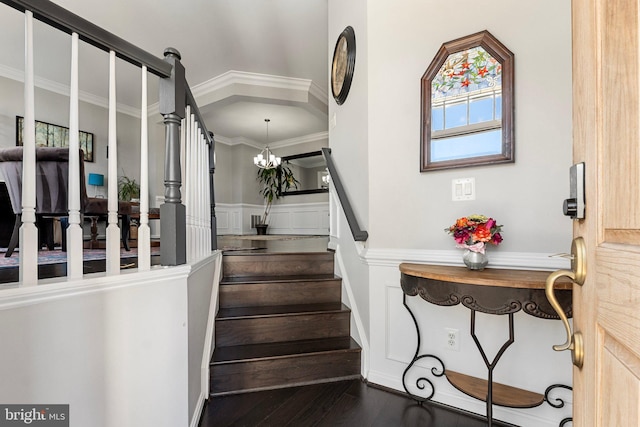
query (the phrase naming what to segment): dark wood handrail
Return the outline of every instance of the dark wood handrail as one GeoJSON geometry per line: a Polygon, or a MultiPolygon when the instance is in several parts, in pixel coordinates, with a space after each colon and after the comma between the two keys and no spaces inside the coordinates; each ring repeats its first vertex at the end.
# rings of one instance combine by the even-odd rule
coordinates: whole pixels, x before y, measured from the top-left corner
{"type": "Polygon", "coordinates": [[[322,148],[322,153],[325,159],[332,181],[337,193],[348,223],[355,241],[366,241],[368,238],[368,232],[361,229],[359,225],[353,209],[339,176],[334,162],[331,156],[331,150],[328,148],[322,148]]]}
{"type": "Polygon", "coordinates": [[[213,133],[208,131],[197,104],[188,84],[185,79],[185,87],[187,104],[191,106],[192,112],[195,116],[201,128],[201,130],[209,146],[212,147],[214,143],[213,140],[213,133]]]}
{"type": "Polygon", "coordinates": [[[149,71],[158,76],[166,78],[171,75],[171,65],[154,55],[101,28],[89,21],[47,0],[0,0],[1,2],[22,12],[28,10],[32,12],[35,18],[48,24],[68,34],[77,33],[80,39],[104,51],[114,51],[118,57],[137,66],[146,65],[149,71]]]}

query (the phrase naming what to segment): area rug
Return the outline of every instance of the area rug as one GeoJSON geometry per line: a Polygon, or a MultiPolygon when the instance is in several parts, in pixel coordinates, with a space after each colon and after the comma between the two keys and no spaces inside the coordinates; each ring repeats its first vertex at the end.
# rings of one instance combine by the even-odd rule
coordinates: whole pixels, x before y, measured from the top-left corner
{"type": "MultiPolygon", "coordinates": [[[[55,250],[42,250],[38,252],[38,265],[64,263],[67,261],[67,253],[57,249],[55,250]]],[[[18,267],[20,258],[19,249],[14,252],[11,257],[5,258],[6,249],[0,249],[0,268],[18,267]]],[[[90,261],[106,259],[106,253],[105,249],[83,249],[83,261],[90,261]]],[[[130,252],[121,248],[120,255],[122,261],[134,260],[138,257],[137,248],[131,248],[130,252]]],[[[160,254],[160,247],[151,247],[151,256],[160,254]]]]}

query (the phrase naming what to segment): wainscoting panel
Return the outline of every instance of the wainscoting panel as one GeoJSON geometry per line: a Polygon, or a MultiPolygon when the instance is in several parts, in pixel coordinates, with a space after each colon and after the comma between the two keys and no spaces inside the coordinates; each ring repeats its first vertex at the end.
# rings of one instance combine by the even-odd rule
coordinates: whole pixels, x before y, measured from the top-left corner
{"type": "Polygon", "coordinates": [[[217,233],[219,235],[237,235],[244,234],[242,231],[242,220],[244,207],[240,204],[216,204],[217,233]]]}
{"type": "MultiPolygon", "coordinates": [[[[273,204],[268,220],[269,226],[267,233],[271,234],[329,235],[329,202],[316,203],[284,204],[273,204]]],[[[264,207],[260,205],[246,204],[228,204],[220,203],[215,206],[218,225],[217,235],[242,235],[255,234],[256,230],[250,227],[250,215],[258,215],[263,213],[264,207]]]]}
{"type": "Polygon", "coordinates": [[[285,230],[290,228],[291,220],[291,212],[287,211],[279,211],[272,208],[268,221],[269,225],[269,229],[268,230],[270,234],[285,234],[283,233],[279,233],[280,230],[285,230]]]}
{"type": "Polygon", "coordinates": [[[387,359],[407,364],[410,363],[415,352],[417,341],[416,333],[408,328],[404,334],[390,333],[390,332],[404,329],[412,322],[409,314],[402,303],[403,293],[401,289],[397,286],[387,285],[386,289],[386,309],[385,313],[386,325],[385,353],[387,359]]]}
{"type": "Polygon", "coordinates": [[[222,212],[217,212],[216,216],[217,220],[217,226],[219,230],[225,230],[229,228],[230,228],[230,223],[229,218],[230,212],[226,211],[222,212]]]}
{"type": "Polygon", "coordinates": [[[292,234],[315,235],[328,235],[329,231],[329,202],[322,203],[288,204],[276,205],[272,207],[269,231],[272,234],[292,234]]]}

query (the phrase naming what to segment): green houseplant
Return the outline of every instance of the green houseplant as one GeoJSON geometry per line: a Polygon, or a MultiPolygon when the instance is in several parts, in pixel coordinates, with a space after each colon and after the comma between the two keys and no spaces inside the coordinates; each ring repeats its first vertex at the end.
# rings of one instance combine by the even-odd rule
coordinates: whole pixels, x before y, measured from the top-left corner
{"type": "Polygon", "coordinates": [[[140,187],[136,180],[125,176],[121,176],[118,180],[118,194],[119,200],[126,201],[130,201],[133,199],[138,199],[140,196],[140,187]]]}
{"type": "Polygon", "coordinates": [[[299,182],[294,176],[290,168],[285,165],[280,165],[276,167],[267,169],[259,168],[257,174],[257,180],[262,186],[260,193],[265,200],[265,210],[260,220],[260,224],[255,225],[259,234],[266,234],[267,221],[273,202],[284,195],[281,193],[288,191],[293,188],[297,189],[299,182]]]}

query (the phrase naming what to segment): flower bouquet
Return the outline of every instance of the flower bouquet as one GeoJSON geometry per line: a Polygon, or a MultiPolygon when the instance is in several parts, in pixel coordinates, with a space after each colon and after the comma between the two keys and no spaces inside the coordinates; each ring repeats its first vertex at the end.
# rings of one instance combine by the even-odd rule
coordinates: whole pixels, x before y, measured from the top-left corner
{"type": "Polygon", "coordinates": [[[497,225],[496,221],[483,215],[473,215],[457,219],[455,224],[444,230],[453,236],[457,247],[467,249],[474,252],[485,253],[485,247],[487,243],[495,245],[500,244],[503,240],[501,234],[502,225],[497,225]]]}

